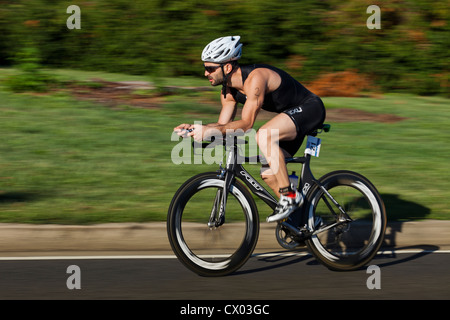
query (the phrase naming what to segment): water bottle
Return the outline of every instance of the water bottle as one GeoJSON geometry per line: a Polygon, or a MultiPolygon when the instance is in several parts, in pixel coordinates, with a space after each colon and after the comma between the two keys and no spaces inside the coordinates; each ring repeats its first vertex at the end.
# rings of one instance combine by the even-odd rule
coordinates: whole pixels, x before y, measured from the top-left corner
{"type": "Polygon", "coordinates": [[[299,188],[298,187],[298,184],[299,178],[295,173],[295,172],[294,170],[290,176],[289,174],[289,179],[291,184],[292,184],[295,189],[299,188]]]}

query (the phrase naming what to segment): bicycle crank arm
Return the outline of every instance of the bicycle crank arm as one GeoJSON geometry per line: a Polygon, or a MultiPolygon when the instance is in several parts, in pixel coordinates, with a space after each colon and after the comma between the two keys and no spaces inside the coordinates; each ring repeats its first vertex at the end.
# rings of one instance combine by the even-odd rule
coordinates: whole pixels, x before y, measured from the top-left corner
{"type": "Polygon", "coordinates": [[[293,236],[298,237],[299,240],[302,241],[306,239],[311,236],[312,233],[306,229],[300,230],[285,221],[279,223],[286,228],[291,232],[293,236]]]}

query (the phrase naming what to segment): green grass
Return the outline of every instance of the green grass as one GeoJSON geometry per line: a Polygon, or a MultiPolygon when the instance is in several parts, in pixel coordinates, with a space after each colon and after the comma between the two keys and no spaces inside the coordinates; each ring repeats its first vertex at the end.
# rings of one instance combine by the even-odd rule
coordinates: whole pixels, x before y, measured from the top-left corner
{"type": "MultiPolygon", "coordinates": [[[[16,71],[9,69],[0,69],[0,217],[0,222],[80,224],[130,221],[137,222],[165,220],[167,209],[174,192],[188,178],[197,173],[216,170],[218,165],[174,165],[171,160],[171,150],[179,142],[171,141],[172,128],[180,123],[198,121],[210,122],[216,120],[218,108],[212,103],[198,103],[204,94],[209,100],[218,101],[219,91],[171,96],[158,109],[143,109],[124,106],[112,108],[85,101],[78,101],[66,93],[55,93],[47,95],[17,94],[6,91],[1,82],[16,71]]],[[[448,170],[450,127],[449,99],[435,97],[422,97],[410,95],[384,95],[379,98],[323,98],[328,109],[343,107],[379,113],[391,113],[408,119],[392,124],[365,122],[332,123],[331,133],[321,134],[322,146],[320,157],[312,161],[313,171],[317,177],[330,171],[340,169],[354,170],[368,177],[377,187],[386,203],[389,220],[432,219],[450,219],[448,170]]],[[[165,85],[205,86],[205,82],[197,79],[149,79],[143,77],[64,70],[52,71],[62,78],[80,81],[92,78],[101,78],[107,80],[150,80],[165,85]]],[[[265,218],[269,211],[263,203],[257,201],[261,216],[265,218]]],[[[248,165],[249,172],[256,175],[260,171],[258,165],[248,165]]],[[[300,168],[290,165],[290,169],[300,172],[300,168]]]]}

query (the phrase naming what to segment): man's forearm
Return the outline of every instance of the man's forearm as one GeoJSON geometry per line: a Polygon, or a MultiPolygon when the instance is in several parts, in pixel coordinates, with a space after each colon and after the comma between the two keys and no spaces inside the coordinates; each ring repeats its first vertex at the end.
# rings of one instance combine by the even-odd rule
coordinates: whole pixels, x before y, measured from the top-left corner
{"type": "Polygon", "coordinates": [[[205,125],[209,128],[211,128],[220,131],[223,136],[227,133],[227,130],[234,130],[232,131],[242,130],[245,132],[251,129],[252,127],[247,121],[241,120],[236,120],[238,121],[233,121],[226,124],[212,123],[205,125]]]}

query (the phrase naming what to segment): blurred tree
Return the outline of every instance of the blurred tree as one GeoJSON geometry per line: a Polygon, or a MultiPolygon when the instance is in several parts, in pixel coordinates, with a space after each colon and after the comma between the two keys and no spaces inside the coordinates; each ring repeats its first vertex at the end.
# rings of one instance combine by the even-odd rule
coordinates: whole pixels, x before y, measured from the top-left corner
{"type": "Polygon", "coordinates": [[[2,0],[0,7],[0,65],[12,65],[12,58],[24,47],[37,48],[42,64],[55,67],[93,69],[134,74],[175,75],[202,75],[200,56],[204,46],[215,38],[226,35],[241,35],[244,48],[242,63],[271,63],[287,69],[303,81],[312,81],[321,74],[350,70],[355,70],[368,76],[384,90],[408,91],[423,94],[448,94],[450,38],[450,22],[448,0],[435,0],[432,4],[427,0],[381,0],[376,3],[381,9],[381,29],[368,29],[366,23],[368,16],[365,9],[374,2],[370,0],[329,1],[304,0],[245,0],[136,0],[84,1],[77,3],[81,10],[81,29],[69,30],[66,26],[68,2],[61,0],[2,0]]]}

